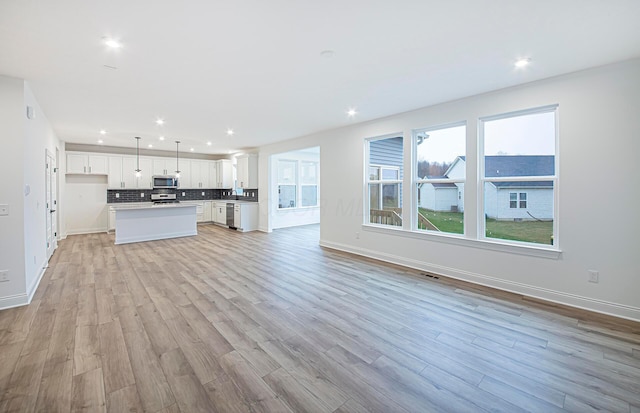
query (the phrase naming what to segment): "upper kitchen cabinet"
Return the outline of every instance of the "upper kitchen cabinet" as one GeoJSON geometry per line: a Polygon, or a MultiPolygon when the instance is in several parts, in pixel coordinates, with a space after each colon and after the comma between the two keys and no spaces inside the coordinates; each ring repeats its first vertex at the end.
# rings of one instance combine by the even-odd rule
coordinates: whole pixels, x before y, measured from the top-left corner
{"type": "Polygon", "coordinates": [[[236,187],[246,189],[258,189],[258,155],[254,154],[248,154],[237,157],[237,174],[236,187]]]}
{"type": "Polygon", "coordinates": [[[140,177],[136,177],[136,169],[138,169],[138,160],[134,157],[110,156],[108,160],[109,169],[108,180],[108,189],[152,189],[152,177],[153,173],[152,166],[152,160],[149,158],[139,158],[140,177]]]}
{"type": "Polygon", "coordinates": [[[177,169],[176,162],[176,158],[153,158],[152,162],[153,164],[153,175],[175,175],[177,169]]]}
{"type": "Polygon", "coordinates": [[[213,188],[223,188],[227,189],[233,187],[233,166],[231,160],[223,159],[212,162],[210,170],[210,183],[213,188]]]}
{"type": "Polygon", "coordinates": [[[202,160],[190,160],[190,172],[191,170],[190,182],[191,188],[210,188],[214,185],[210,181],[210,175],[211,177],[210,169],[215,168],[214,164],[210,161],[202,160]]]}
{"type": "Polygon", "coordinates": [[[79,153],[67,153],[67,159],[66,174],[81,174],[104,175],[108,175],[108,159],[106,155],[98,155],[79,153]]]}

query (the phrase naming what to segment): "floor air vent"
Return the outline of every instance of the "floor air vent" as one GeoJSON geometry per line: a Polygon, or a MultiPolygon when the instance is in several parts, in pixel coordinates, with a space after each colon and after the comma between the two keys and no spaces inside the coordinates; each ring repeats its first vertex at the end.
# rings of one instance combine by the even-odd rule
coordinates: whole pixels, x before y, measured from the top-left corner
{"type": "Polygon", "coordinates": [[[422,273],[420,274],[429,278],[436,279],[436,280],[440,278],[439,277],[434,275],[425,273],[422,273]]]}

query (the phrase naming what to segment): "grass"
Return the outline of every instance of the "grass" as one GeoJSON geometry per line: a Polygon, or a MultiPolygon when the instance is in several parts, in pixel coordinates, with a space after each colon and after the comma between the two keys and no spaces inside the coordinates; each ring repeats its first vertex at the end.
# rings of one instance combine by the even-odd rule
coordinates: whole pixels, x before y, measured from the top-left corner
{"type": "MultiPolygon", "coordinates": [[[[553,231],[553,221],[541,221],[497,221],[494,219],[486,219],[486,236],[490,238],[528,242],[549,245],[553,231]]],[[[419,208],[420,213],[432,222],[440,231],[450,233],[459,234],[463,234],[463,214],[452,212],[436,212],[427,210],[423,208],[419,208]]]]}
{"type": "Polygon", "coordinates": [[[419,208],[419,212],[437,227],[440,231],[445,232],[459,234],[463,234],[463,213],[429,211],[429,210],[423,208],[419,208]]]}

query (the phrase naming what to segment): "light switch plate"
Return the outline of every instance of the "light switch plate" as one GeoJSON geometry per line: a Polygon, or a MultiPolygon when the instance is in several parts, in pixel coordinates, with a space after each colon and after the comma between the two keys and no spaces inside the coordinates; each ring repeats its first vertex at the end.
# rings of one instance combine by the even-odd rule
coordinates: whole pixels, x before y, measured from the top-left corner
{"type": "Polygon", "coordinates": [[[7,204],[0,204],[0,216],[8,216],[9,214],[9,205],[7,204]]]}

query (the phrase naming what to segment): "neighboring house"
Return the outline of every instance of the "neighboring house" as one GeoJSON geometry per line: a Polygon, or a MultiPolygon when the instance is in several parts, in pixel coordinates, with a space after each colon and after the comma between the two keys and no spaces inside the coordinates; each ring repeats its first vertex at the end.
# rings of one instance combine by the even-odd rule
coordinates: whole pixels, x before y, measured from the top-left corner
{"type": "MultiPolygon", "coordinates": [[[[487,183],[485,187],[485,214],[490,218],[501,220],[553,220],[553,183],[545,181],[529,181],[527,182],[501,182],[487,183]]],[[[518,176],[534,176],[553,175],[555,166],[554,155],[542,156],[489,156],[485,157],[486,178],[518,176]]],[[[452,183],[434,184],[426,183],[421,186],[419,196],[419,206],[434,211],[463,211],[464,189],[464,184],[460,183],[456,184],[452,183]]],[[[445,174],[444,178],[455,179],[465,177],[465,156],[459,156],[452,164],[445,174]]],[[[434,179],[443,177],[428,177],[434,179]]]]}
{"type": "Polygon", "coordinates": [[[369,146],[369,169],[370,180],[375,180],[379,182],[371,183],[369,188],[370,204],[371,209],[402,208],[402,191],[401,186],[397,183],[386,183],[383,181],[402,181],[403,177],[403,137],[390,138],[372,141],[369,146]]]}

